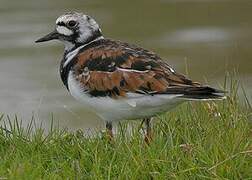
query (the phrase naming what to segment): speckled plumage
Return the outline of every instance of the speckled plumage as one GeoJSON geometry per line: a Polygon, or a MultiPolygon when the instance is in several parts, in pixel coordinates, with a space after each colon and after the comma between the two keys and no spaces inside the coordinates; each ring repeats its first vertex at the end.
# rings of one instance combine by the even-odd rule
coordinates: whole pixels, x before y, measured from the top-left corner
{"type": "MultiPolygon", "coordinates": [[[[89,108],[94,111],[97,115],[107,122],[107,128],[112,129],[110,122],[123,120],[125,119],[148,118],[169,110],[179,104],[187,100],[201,100],[224,99],[223,91],[218,90],[191,80],[174,70],[168,63],[153,52],[149,51],[137,46],[119,41],[104,38],[98,25],[94,19],[81,13],[68,13],[59,17],[56,22],[56,30],[36,42],[41,42],[56,39],[62,41],[65,45],[65,50],[64,57],[61,63],[60,70],[61,77],[64,84],[72,95],[84,104],[85,108],[89,108]]],[[[149,127],[149,119],[147,119],[147,124],[149,127]]]]}
{"type": "MultiPolygon", "coordinates": [[[[112,98],[119,98],[126,97],[126,93],[136,93],[153,95],[158,94],[170,94],[197,95],[197,94],[206,96],[214,93],[218,93],[219,91],[192,81],[181,74],[178,73],[168,65],[166,61],[164,61],[154,53],[139,47],[118,41],[116,41],[109,39],[100,39],[80,49],[76,55],[72,59],[71,63],[61,68],[65,68],[72,71],[75,78],[86,92],[93,96],[99,97],[100,96],[109,96],[112,98]]],[[[68,78],[62,78],[66,80],[68,78]]],[[[68,86],[66,81],[65,84],[68,86]]]]}

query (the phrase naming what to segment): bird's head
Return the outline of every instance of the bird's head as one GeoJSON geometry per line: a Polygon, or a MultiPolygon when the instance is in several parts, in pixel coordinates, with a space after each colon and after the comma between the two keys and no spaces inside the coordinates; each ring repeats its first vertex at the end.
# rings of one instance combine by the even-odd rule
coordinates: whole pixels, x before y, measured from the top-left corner
{"type": "Polygon", "coordinates": [[[73,12],[69,12],[57,18],[56,22],[56,26],[54,31],[37,40],[36,43],[41,42],[43,42],[57,39],[63,42],[65,46],[65,50],[70,50],[74,47],[78,45],[86,44],[98,38],[102,38],[102,34],[98,24],[96,22],[93,18],[87,15],[81,13],[73,12]]]}

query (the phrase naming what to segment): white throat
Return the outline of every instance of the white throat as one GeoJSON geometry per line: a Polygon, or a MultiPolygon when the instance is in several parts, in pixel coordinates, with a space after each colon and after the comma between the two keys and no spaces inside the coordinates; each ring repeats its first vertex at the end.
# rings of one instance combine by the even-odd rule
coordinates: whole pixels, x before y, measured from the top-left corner
{"type": "Polygon", "coordinates": [[[65,51],[67,51],[67,52],[74,48],[75,45],[71,42],[67,41],[61,41],[64,43],[65,51]]]}

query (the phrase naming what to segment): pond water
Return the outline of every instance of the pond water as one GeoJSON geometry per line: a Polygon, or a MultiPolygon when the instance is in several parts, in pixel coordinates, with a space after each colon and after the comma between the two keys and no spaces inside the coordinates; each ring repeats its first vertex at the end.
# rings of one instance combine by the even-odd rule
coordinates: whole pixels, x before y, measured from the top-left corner
{"type": "Polygon", "coordinates": [[[59,123],[60,127],[66,127],[72,130],[81,128],[86,129],[103,125],[101,121],[93,114],[84,110],[80,104],[72,98],[64,87],[59,76],[59,65],[63,52],[63,45],[57,42],[41,44],[34,44],[35,40],[53,29],[56,18],[60,15],[71,10],[80,11],[95,17],[103,30],[104,36],[137,44],[154,51],[169,62],[176,70],[189,75],[193,79],[220,88],[223,84],[225,75],[227,71],[231,72],[236,71],[241,82],[245,87],[249,98],[252,99],[252,12],[252,0],[194,0],[124,1],[108,0],[110,1],[86,0],[65,1],[59,0],[43,0],[38,1],[30,0],[15,1],[1,0],[0,17],[0,112],[14,116],[15,114],[22,120],[24,125],[34,116],[38,124],[42,123],[45,128],[49,127],[52,117],[59,123]]]}

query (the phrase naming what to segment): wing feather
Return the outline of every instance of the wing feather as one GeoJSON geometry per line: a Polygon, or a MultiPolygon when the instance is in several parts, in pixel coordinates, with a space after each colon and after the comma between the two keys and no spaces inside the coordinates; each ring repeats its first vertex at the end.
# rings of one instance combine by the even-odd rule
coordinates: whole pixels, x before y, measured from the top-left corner
{"type": "Polygon", "coordinates": [[[74,73],[76,78],[89,93],[94,96],[109,96],[116,98],[125,97],[127,93],[155,94],[187,94],[191,92],[195,93],[201,91],[201,96],[204,89],[206,93],[210,93],[214,90],[205,87],[196,82],[194,82],[187,78],[183,75],[176,72],[169,65],[153,52],[145,50],[141,48],[117,41],[108,40],[104,40],[100,44],[85,50],[76,57],[76,63],[73,68],[74,73]]]}

